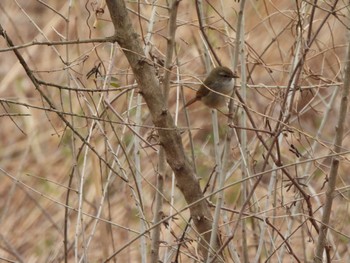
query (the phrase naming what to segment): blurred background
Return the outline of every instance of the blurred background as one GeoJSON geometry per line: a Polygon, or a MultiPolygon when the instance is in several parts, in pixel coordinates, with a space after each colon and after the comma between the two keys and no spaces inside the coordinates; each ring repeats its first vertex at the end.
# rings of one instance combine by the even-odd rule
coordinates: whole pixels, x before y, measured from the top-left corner
{"type": "MultiPolygon", "coordinates": [[[[0,40],[0,144],[0,224],[0,259],[11,262],[102,262],[119,250],[113,261],[139,262],[150,256],[150,232],[140,235],[152,225],[155,184],[158,166],[158,139],[147,107],[143,101],[129,65],[118,45],[101,40],[115,33],[104,1],[11,0],[0,2],[0,23],[36,77],[48,84],[36,89],[2,36],[0,40]],[[59,41],[72,43],[59,45],[59,41]]],[[[205,32],[212,47],[222,63],[236,71],[241,77],[236,84],[254,121],[267,144],[271,145],[272,132],[278,121],[284,101],[291,94],[286,92],[288,85],[297,90],[290,100],[289,120],[273,154],[279,157],[288,171],[310,196],[315,220],[320,220],[324,199],[338,117],[347,39],[348,4],[344,2],[319,1],[316,8],[306,1],[245,1],[243,39],[237,67],[233,68],[238,13],[241,2],[217,0],[202,2],[205,32]],[[299,60],[304,63],[295,83],[293,72],[299,60]],[[334,13],[327,17],[334,4],[334,13]]],[[[224,211],[219,225],[224,241],[237,223],[239,229],[231,244],[242,262],[298,262],[309,262],[313,259],[316,231],[308,221],[309,213],[305,200],[270,160],[265,167],[266,151],[249,121],[241,128],[244,113],[241,103],[234,96],[236,129],[230,145],[230,159],[225,182],[224,211]],[[256,173],[266,172],[254,193],[243,218],[244,228],[237,219],[242,203],[242,180],[247,193],[253,187],[256,173]],[[247,139],[245,146],[241,146],[242,131],[247,139]],[[271,222],[275,228],[263,223],[265,219],[271,222]],[[284,245],[287,241],[294,253],[284,245]]],[[[172,73],[169,106],[180,130],[186,152],[195,164],[201,185],[208,195],[217,190],[211,112],[199,102],[188,108],[188,123],[183,108],[183,99],[191,99],[210,68],[217,65],[210,53],[199,27],[195,1],[180,1],[177,19],[176,44],[172,73]]],[[[168,1],[127,1],[129,14],[145,48],[145,58],[155,66],[160,82],[164,72],[162,68],[167,44],[168,1]]],[[[334,262],[349,262],[349,175],[349,128],[347,115],[336,193],[331,218],[329,241],[334,262]]],[[[160,259],[164,262],[195,262],[197,237],[193,228],[186,229],[190,213],[186,209],[162,225],[160,259]],[[186,239],[180,239],[186,230],[186,239]]],[[[166,175],[163,214],[167,217],[187,206],[170,169],[166,175]]],[[[227,117],[219,112],[220,150],[223,146],[228,128],[227,117]]],[[[227,262],[237,262],[237,258],[227,251],[227,262]]],[[[207,199],[215,203],[216,195],[207,199]]]]}

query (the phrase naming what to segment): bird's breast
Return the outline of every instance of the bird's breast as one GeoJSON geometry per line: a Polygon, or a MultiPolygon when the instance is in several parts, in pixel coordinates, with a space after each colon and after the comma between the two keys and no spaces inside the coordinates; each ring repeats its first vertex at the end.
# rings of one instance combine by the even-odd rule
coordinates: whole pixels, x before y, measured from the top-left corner
{"type": "Polygon", "coordinates": [[[220,93],[229,94],[231,93],[233,89],[233,85],[234,83],[233,79],[228,80],[230,81],[226,81],[222,82],[222,84],[220,90],[218,90],[220,93]]]}

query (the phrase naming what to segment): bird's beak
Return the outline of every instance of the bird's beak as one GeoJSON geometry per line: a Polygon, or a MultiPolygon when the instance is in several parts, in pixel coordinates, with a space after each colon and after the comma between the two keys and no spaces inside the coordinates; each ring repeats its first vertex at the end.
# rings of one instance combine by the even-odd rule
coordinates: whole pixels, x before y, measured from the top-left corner
{"type": "Polygon", "coordinates": [[[239,78],[239,74],[238,76],[237,72],[234,72],[232,78],[239,78]]]}

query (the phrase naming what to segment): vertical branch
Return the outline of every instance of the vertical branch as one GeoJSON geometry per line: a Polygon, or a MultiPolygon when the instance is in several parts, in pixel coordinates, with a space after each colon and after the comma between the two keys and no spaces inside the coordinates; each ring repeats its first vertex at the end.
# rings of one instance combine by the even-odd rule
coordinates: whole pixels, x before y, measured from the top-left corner
{"type": "Polygon", "coordinates": [[[209,51],[206,47],[208,46],[212,52],[215,57],[217,62],[220,64],[218,59],[211,45],[210,44],[209,40],[205,31],[205,21],[203,13],[203,4],[202,0],[196,0],[195,7],[196,5],[196,10],[199,24],[200,32],[203,38],[204,38],[205,44],[204,54],[206,71],[209,72],[211,68],[210,63],[210,58],[209,51]]]}
{"type": "MultiPolygon", "coordinates": [[[[140,145],[140,140],[138,136],[135,136],[134,141],[134,152],[135,164],[136,182],[139,188],[142,196],[142,179],[141,168],[140,145]]],[[[153,1],[152,6],[152,10],[150,18],[148,23],[147,32],[144,42],[145,42],[144,51],[147,56],[151,48],[151,43],[152,33],[155,21],[155,16],[157,8],[157,5],[155,5],[155,1],[153,1]]],[[[142,97],[140,93],[137,93],[136,99],[137,103],[136,114],[136,123],[141,124],[142,120],[142,97]]],[[[143,263],[147,262],[147,241],[144,235],[141,239],[141,262],[143,263]]],[[[140,221],[140,227],[141,233],[145,231],[147,227],[145,218],[143,216],[140,221]]],[[[135,130],[138,134],[140,131],[140,126],[135,126],[135,130]]],[[[142,27],[140,21],[140,29],[142,27]]]]}
{"type": "MultiPolygon", "coordinates": [[[[175,190],[176,182],[174,172],[172,172],[171,177],[171,186],[168,191],[167,191],[170,196],[170,205],[168,214],[170,214],[170,215],[174,213],[175,201],[175,190]]],[[[176,90],[176,100],[175,121],[175,125],[179,124],[178,123],[179,110],[179,104],[180,100],[179,98],[183,88],[181,85],[177,85],[176,90]]],[[[176,73],[177,83],[180,83],[181,75],[180,71],[179,62],[177,55],[176,49],[175,47],[174,51],[176,59],[176,73]]],[[[164,253],[163,262],[166,262],[169,257],[170,253],[174,252],[174,246],[169,245],[171,246],[167,246],[167,248],[164,253]]],[[[171,239],[172,241],[173,236],[171,232],[172,231],[167,231],[167,236],[165,236],[165,242],[168,244],[172,243],[171,239]]],[[[173,225],[173,220],[169,220],[168,223],[168,229],[172,229],[173,225]]],[[[188,228],[188,223],[185,228],[188,228]]],[[[196,171],[196,169],[194,166],[194,170],[196,171]]],[[[176,246],[179,248],[180,250],[180,246],[176,246]]],[[[177,252],[180,253],[179,249],[177,252]]]]}
{"type": "MultiPolygon", "coordinates": [[[[140,191],[141,196],[143,196],[142,193],[143,189],[142,184],[142,175],[141,173],[142,169],[141,165],[140,148],[140,139],[139,137],[135,135],[134,138],[134,152],[133,152],[135,163],[135,173],[136,179],[135,183],[137,184],[140,191]]],[[[136,99],[136,112],[135,119],[136,123],[141,123],[142,111],[142,96],[139,94],[137,94],[136,99]]],[[[147,254],[147,247],[146,238],[147,237],[143,236],[140,241],[141,252],[140,254],[141,258],[141,262],[144,263],[146,262],[147,254]]],[[[140,213],[140,229],[143,233],[146,229],[146,219],[143,215],[143,213],[140,213]]],[[[135,128],[135,132],[139,133],[140,131],[140,126],[136,126],[135,128]]]]}
{"type": "MultiPolygon", "coordinates": [[[[216,177],[218,181],[218,189],[222,189],[224,185],[224,179],[225,175],[222,168],[221,158],[219,145],[220,141],[219,137],[218,118],[216,110],[211,110],[212,116],[212,122],[214,142],[215,160],[216,167],[215,168],[216,177]]],[[[217,198],[216,203],[215,211],[213,216],[213,220],[211,233],[210,244],[210,248],[216,251],[217,249],[216,245],[218,242],[218,229],[220,214],[224,196],[224,191],[220,191],[217,198]]],[[[209,263],[213,256],[210,252],[212,251],[208,251],[207,262],[209,263]]]]}
{"type": "MultiPolygon", "coordinates": [[[[66,195],[66,203],[67,207],[65,209],[64,232],[64,259],[65,263],[68,263],[68,222],[69,212],[68,207],[70,200],[70,194],[71,190],[70,190],[72,182],[73,176],[74,174],[77,175],[77,169],[73,169],[68,182],[68,187],[66,195]]],[[[71,136],[72,158],[77,163],[77,161],[76,138],[76,136],[73,132],[71,136]]],[[[68,8],[67,16],[68,20],[66,22],[66,39],[69,39],[69,23],[70,19],[71,3],[69,3],[68,8]]],[[[69,109],[72,113],[73,111],[72,98],[72,93],[70,90],[68,94],[69,98],[69,109]]],[[[66,49],[66,62],[70,63],[69,58],[69,49],[67,44],[66,49]]],[[[70,82],[69,71],[70,70],[66,69],[67,79],[67,85],[70,86],[70,82]]],[[[71,120],[72,126],[75,127],[74,121],[74,117],[72,115],[71,120]]]]}
{"type": "Polygon", "coordinates": [[[178,6],[181,0],[173,0],[172,3],[169,8],[170,15],[169,20],[168,28],[167,47],[165,59],[165,71],[163,85],[163,91],[166,105],[167,107],[168,102],[167,100],[169,95],[170,83],[170,79],[172,64],[172,59],[174,51],[175,45],[175,34],[177,27],[176,23],[178,6]]]}
{"type": "MultiPolygon", "coordinates": [[[[242,182],[241,187],[241,201],[242,207],[247,200],[248,192],[248,183],[247,178],[250,173],[249,170],[248,154],[247,141],[247,132],[245,129],[241,129],[240,133],[241,157],[244,160],[241,163],[242,182]]],[[[246,66],[245,50],[244,39],[244,24],[245,18],[243,10],[242,10],[240,18],[241,21],[240,26],[241,27],[236,30],[240,32],[239,36],[241,37],[240,41],[239,50],[240,60],[243,66],[241,68],[241,90],[242,98],[247,102],[247,95],[246,66]]],[[[243,220],[240,222],[242,227],[242,238],[243,262],[249,262],[248,251],[247,220],[243,220]]],[[[239,121],[241,127],[247,127],[247,114],[241,107],[239,110],[239,121]]]]}
{"type": "MultiPolygon", "coordinates": [[[[321,225],[317,242],[315,255],[313,263],[319,263],[323,262],[323,252],[325,248],[327,239],[328,226],[330,221],[330,215],[332,211],[332,206],[333,200],[335,196],[335,189],[339,165],[339,156],[334,156],[331,162],[331,166],[328,178],[328,184],[326,192],[326,197],[324,209],[321,221],[321,225]]],[[[348,44],[347,49],[347,53],[345,61],[345,67],[343,75],[344,77],[344,82],[343,89],[341,97],[340,106],[339,116],[335,130],[336,131],[334,144],[333,145],[333,149],[334,153],[340,153],[342,145],[345,123],[347,113],[348,109],[348,99],[350,88],[350,32],[348,29],[347,36],[347,40],[348,44]]],[[[348,21],[348,26],[349,24],[350,13],[348,9],[348,11],[347,17],[348,21]]],[[[331,258],[327,258],[327,261],[330,262],[331,258]]],[[[328,252],[326,256],[329,256],[328,252]]]]}
{"type": "MultiPolygon", "coordinates": [[[[176,22],[178,6],[181,0],[173,0],[171,5],[169,7],[169,17],[168,28],[167,47],[165,59],[165,71],[163,83],[163,93],[165,102],[164,107],[168,108],[168,101],[170,86],[170,79],[172,64],[172,59],[174,51],[175,43],[175,34],[177,26],[176,22]]],[[[164,178],[166,171],[166,158],[165,151],[162,146],[159,151],[159,167],[157,176],[156,187],[155,209],[154,214],[153,223],[156,224],[162,219],[163,211],[162,212],[164,189],[164,178]]],[[[160,232],[161,226],[159,223],[152,231],[151,258],[151,262],[158,262],[159,258],[160,232]]]]}

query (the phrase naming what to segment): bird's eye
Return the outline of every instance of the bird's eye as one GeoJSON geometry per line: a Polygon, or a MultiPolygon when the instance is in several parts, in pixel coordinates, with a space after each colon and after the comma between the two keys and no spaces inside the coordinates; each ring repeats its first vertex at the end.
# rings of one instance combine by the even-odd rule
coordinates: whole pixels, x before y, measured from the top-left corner
{"type": "Polygon", "coordinates": [[[224,77],[231,78],[231,75],[226,72],[221,72],[220,75],[224,77]]]}

